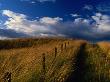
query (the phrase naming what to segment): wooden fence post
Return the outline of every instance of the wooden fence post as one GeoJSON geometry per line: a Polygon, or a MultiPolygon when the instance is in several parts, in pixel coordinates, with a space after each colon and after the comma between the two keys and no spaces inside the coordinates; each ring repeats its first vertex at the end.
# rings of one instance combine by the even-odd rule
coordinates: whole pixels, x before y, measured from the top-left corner
{"type": "Polygon", "coordinates": [[[57,55],[57,48],[55,46],[55,59],[57,55]]]}
{"type": "Polygon", "coordinates": [[[4,80],[4,82],[11,82],[11,77],[12,73],[10,72],[6,72],[3,78],[4,80]]]}
{"type": "Polygon", "coordinates": [[[68,44],[69,46],[69,41],[68,44]]]}
{"type": "Polygon", "coordinates": [[[42,82],[45,82],[45,77],[46,69],[45,60],[46,62],[45,54],[44,52],[42,55],[42,82]]]}

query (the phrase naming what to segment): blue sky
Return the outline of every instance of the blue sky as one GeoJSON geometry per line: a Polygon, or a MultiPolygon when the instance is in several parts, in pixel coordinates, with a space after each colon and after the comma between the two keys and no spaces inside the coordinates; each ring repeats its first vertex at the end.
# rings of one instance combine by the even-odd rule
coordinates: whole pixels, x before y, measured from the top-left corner
{"type": "Polygon", "coordinates": [[[110,1],[108,0],[0,0],[0,39],[14,38],[31,37],[45,37],[43,36],[50,37],[62,37],[77,38],[84,39],[92,41],[110,40],[110,1]]]}

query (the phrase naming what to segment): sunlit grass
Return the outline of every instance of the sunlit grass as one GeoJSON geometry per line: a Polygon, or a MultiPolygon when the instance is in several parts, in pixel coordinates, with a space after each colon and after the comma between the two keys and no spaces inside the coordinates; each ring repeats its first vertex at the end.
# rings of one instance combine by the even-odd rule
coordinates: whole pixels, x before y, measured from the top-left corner
{"type": "MultiPolygon", "coordinates": [[[[81,76],[76,74],[82,74],[80,73],[75,72],[77,71],[84,72],[82,78],[83,79],[79,82],[110,82],[110,53],[109,49],[108,44],[103,43],[103,45],[98,43],[98,45],[94,44],[94,45],[82,40],[78,40],[62,39],[26,39],[17,39],[19,40],[7,41],[1,41],[2,46],[0,52],[0,82],[2,82],[4,75],[7,72],[11,72],[12,74],[12,82],[56,82],[68,82],[68,78],[72,77],[73,78],[75,79],[74,75],[81,76]],[[42,61],[43,59],[42,54],[45,53],[45,68],[45,72],[44,74],[43,64],[44,62],[42,61]],[[84,69],[80,69],[80,71],[77,66],[82,67],[80,68],[84,67],[84,69]],[[56,56],[55,53],[55,47],[57,49],[56,56]],[[85,47],[82,47],[83,44],[85,44],[85,47]],[[62,43],[63,45],[63,50],[62,47],[62,43]],[[77,64],[81,64],[82,65],[77,65],[77,64]],[[66,47],[65,45],[66,43],[66,47]],[[81,62],[80,60],[81,58],[81,62]]],[[[79,79],[81,78],[79,77],[78,77],[79,79]]]]}

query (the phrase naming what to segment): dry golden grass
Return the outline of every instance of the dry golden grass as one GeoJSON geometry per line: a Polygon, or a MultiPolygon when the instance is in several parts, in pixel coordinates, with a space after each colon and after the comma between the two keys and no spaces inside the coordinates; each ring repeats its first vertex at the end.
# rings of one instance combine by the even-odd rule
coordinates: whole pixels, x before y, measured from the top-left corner
{"type": "MultiPolygon", "coordinates": [[[[48,82],[52,82],[55,77],[57,78],[58,81],[62,80],[63,78],[67,77],[67,74],[69,71],[71,64],[69,64],[73,55],[73,53],[77,50],[74,50],[78,48],[83,41],[79,40],[79,41],[66,40],[60,39],[50,39],[49,42],[45,43],[46,42],[39,44],[33,45],[29,47],[24,46],[26,47],[22,48],[24,47],[19,47],[11,49],[1,49],[0,52],[0,78],[1,80],[6,72],[11,72],[12,74],[12,82],[31,82],[35,81],[32,79],[39,80],[41,76],[42,66],[42,53],[45,53],[46,55],[46,79],[48,82]],[[68,48],[61,52],[60,48],[62,43],[64,46],[65,44],[65,42],[69,42],[68,48]],[[57,47],[58,51],[57,55],[58,55],[54,61],[54,48],[57,47]],[[50,79],[50,78],[53,74],[53,79],[50,79]],[[66,61],[69,60],[68,62],[66,61]],[[34,74],[34,78],[33,76],[34,74]],[[55,76],[59,76],[57,77],[55,76]],[[73,45],[75,46],[72,46],[73,45]],[[47,69],[48,68],[50,69],[47,69]]],[[[27,40],[26,40],[20,39],[22,40],[17,40],[16,39],[17,43],[22,42],[27,42],[27,40]]],[[[30,42],[34,42],[29,39],[28,40],[30,42]]],[[[38,42],[39,43],[37,39],[36,42],[38,42]]],[[[40,41],[42,41],[41,39],[40,41]]],[[[15,43],[14,45],[16,45],[15,43]]]]}
{"type": "Polygon", "coordinates": [[[110,48],[110,42],[99,42],[98,44],[105,52],[109,50],[110,48]]]}
{"type": "MultiPolygon", "coordinates": [[[[110,52],[108,51],[110,48],[109,43],[103,42],[98,43],[98,45],[94,44],[96,45],[89,44],[87,41],[81,40],[63,39],[57,38],[42,38],[38,39],[20,39],[14,40],[0,41],[2,46],[0,50],[0,82],[3,82],[3,78],[5,73],[7,72],[11,72],[12,74],[12,82],[43,82],[42,80],[45,78],[45,80],[44,82],[71,82],[67,80],[69,79],[68,78],[73,77],[72,74],[75,75],[74,73],[76,73],[75,71],[84,72],[86,72],[80,77],[83,77],[83,80],[81,81],[80,82],[109,82],[110,80],[110,69],[109,64],[110,66],[110,61],[107,61],[106,61],[105,57],[109,60],[110,60],[109,54],[110,52]],[[45,53],[45,74],[44,74],[43,63],[42,59],[43,61],[42,54],[45,53]],[[82,67],[80,68],[85,67],[84,71],[83,69],[81,69],[79,70],[77,66],[82,67]],[[57,50],[56,56],[55,53],[55,47],[57,50]],[[85,44],[85,47],[82,47],[83,44],[85,44]],[[63,45],[63,51],[62,48],[62,43],[63,45]],[[101,80],[100,78],[102,78],[102,81],[101,80]],[[44,75],[46,76],[44,77],[43,74],[44,75]],[[65,46],[66,43],[66,48],[65,46]],[[104,51],[102,50],[105,49],[104,51]]],[[[74,82],[79,82],[79,81],[78,80],[74,82]]],[[[79,73],[76,74],[76,75],[81,74],[79,73]]],[[[78,77],[79,79],[81,78],[79,77],[78,77]]]]}

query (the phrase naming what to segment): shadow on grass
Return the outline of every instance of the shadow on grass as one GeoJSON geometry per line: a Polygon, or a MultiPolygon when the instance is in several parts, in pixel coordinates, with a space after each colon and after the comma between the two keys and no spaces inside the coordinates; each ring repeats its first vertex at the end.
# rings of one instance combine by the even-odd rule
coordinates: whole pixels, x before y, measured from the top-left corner
{"type": "MultiPolygon", "coordinates": [[[[82,44],[77,54],[76,58],[75,62],[76,60],[75,65],[75,70],[69,77],[65,82],[85,82],[84,78],[85,76],[86,71],[85,67],[86,69],[85,63],[86,57],[85,48],[86,44],[82,44]]],[[[74,68],[74,67],[73,66],[73,68],[74,68]]]]}

